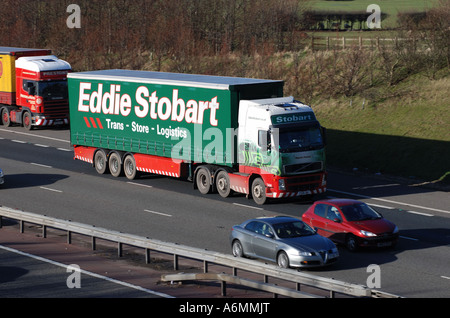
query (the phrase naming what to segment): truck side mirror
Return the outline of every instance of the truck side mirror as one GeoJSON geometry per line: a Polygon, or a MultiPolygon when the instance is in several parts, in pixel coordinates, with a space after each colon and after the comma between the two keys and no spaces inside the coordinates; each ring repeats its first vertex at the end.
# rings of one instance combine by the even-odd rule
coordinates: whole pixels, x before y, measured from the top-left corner
{"type": "Polygon", "coordinates": [[[258,146],[262,148],[263,151],[269,151],[271,148],[271,136],[269,131],[263,130],[258,130],[258,146]]]}

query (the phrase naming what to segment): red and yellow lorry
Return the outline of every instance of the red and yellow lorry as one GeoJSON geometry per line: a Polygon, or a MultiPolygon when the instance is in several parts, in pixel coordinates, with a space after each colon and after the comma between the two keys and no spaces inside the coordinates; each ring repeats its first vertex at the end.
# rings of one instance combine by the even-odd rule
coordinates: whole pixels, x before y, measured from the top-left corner
{"type": "Polygon", "coordinates": [[[67,75],[71,70],[70,64],[52,55],[51,50],[8,47],[0,47],[0,107],[1,123],[7,127],[13,124],[21,124],[27,129],[46,126],[65,125],[69,124],[69,113],[67,79],[67,75]]]}

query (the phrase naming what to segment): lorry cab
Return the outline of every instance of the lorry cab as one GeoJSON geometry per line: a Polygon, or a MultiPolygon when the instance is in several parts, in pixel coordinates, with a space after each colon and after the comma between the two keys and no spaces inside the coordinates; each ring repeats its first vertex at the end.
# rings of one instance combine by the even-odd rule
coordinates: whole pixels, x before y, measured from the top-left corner
{"type": "Polygon", "coordinates": [[[2,74],[0,74],[0,103],[2,124],[7,126],[13,123],[22,124],[25,128],[30,129],[35,126],[50,126],[69,123],[69,116],[67,75],[71,70],[70,64],[50,54],[50,50],[38,50],[11,48],[0,48],[0,63],[2,67],[2,74]]]}
{"type": "Polygon", "coordinates": [[[292,97],[241,101],[240,108],[238,143],[241,173],[258,175],[262,177],[267,186],[266,190],[268,197],[279,197],[320,194],[326,191],[325,156],[325,130],[318,122],[311,107],[297,101],[292,97]]]}

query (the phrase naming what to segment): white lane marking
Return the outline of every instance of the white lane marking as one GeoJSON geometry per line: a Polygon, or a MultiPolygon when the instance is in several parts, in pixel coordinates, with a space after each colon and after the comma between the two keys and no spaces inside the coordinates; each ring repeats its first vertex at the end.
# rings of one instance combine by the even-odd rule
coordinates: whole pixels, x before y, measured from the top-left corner
{"type": "Polygon", "coordinates": [[[368,205],[380,208],[389,209],[396,209],[393,207],[387,206],[370,203],[367,203],[368,205]]]}
{"type": "Polygon", "coordinates": [[[144,211],[150,213],[159,215],[168,217],[172,217],[172,215],[164,213],[153,211],[145,209],[144,210],[144,211]]]}
{"type": "Polygon", "coordinates": [[[35,146],[44,148],[48,148],[51,146],[40,144],[35,144],[35,146]]]}
{"type": "MultiPolygon", "coordinates": [[[[113,283],[138,290],[147,293],[166,298],[174,298],[174,297],[166,294],[147,289],[140,286],[135,285],[121,281],[108,277],[91,272],[81,269],[80,270],[81,273],[113,283]]],[[[38,256],[0,245],[0,248],[7,251],[31,258],[57,266],[67,269],[72,268],[70,265],[66,265],[55,261],[38,256]]]]}
{"type": "Polygon", "coordinates": [[[52,166],[41,164],[31,162],[30,164],[33,165],[46,168],[52,168],[52,166]]]}
{"type": "Polygon", "coordinates": [[[19,140],[11,140],[12,142],[24,144],[27,143],[27,142],[19,140]]]}
{"type": "Polygon", "coordinates": [[[439,212],[446,213],[450,214],[450,211],[449,211],[438,209],[422,206],[407,203],[396,201],[368,196],[359,194],[342,191],[331,189],[327,189],[327,190],[348,195],[356,196],[368,199],[371,199],[385,202],[403,205],[418,208],[434,211],[439,212]]]}
{"type": "Polygon", "coordinates": [[[64,142],[65,143],[70,143],[70,141],[69,140],[65,140],[57,138],[50,137],[33,134],[23,132],[15,131],[4,129],[0,129],[0,131],[4,131],[6,132],[18,134],[35,137],[56,141],[64,142]]]}
{"type": "Polygon", "coordinates": [[[132,182],[126,182],[129,184],[143,187],[152,188],[153,186],[143,184],[132,182]]]}
{"type": "Polygon", "coordinates": [[[68,152],[71,152],[73,150],[71,149],[61,148],[57,148],[57,150],[68,152]]]}
{"type": "Polygon", "coordinates": [[[376,185],[372,186],[356,187],[351,188],[355,190],[358,189],[362,190],[365,189],[380,188],[387,187],[398,186],[401,184],[388,184],[384,185],[376,185]]]}
{"type": "Polygon", "coordinates": [[[263,208],[255,207],[247,205],[237,203],[233,203],[233,205],[244,207],[258,210],[264,210],[263,208]]]}
{"type": "Polygon", "coordinates": [[[63,191],[55,189],[44,187],[40,187],[41,189],[50,191],[60,193],[64,192],[63,191]]]}
{"type": "Polygon", "coordinates": [[[447,279],[450,280],[450,277],[445,276],[441,276],[441,278],[447,279]]]}
{"type": "Polygon", "coordinates": [[[409,240],[418,241],[420,240],[414,238],[402,236],[398,236],[401,238],[409,240]]]}
{"type": "Polygon", "coordinates": [[[419,215],[428,216],[433,216],[435,215],[431,214],[420,212],[408,210],[407,212],[406,210],[406,212],[419,215]]]}

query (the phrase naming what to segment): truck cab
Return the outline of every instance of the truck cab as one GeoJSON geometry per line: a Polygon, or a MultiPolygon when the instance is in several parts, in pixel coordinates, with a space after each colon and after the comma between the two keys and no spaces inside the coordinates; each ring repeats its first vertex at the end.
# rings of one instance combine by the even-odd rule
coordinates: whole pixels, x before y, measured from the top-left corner
{"type": "MultiPolygon", "coordinates": [[[[10,48],[10,50],[6,50],[7,54],[0,52],[0,63],[2,66],[2,74],[0,74],[0,102],[1,120],[3,125],[8,126],[14,123],[21,124],[28,129],[38,126],[40,127],[44,126],[65,125],[69,124],[69,114],[67,80],[67,75],[71,70],[70,64],[50,54],[48,50],[36,51],[24,49],[18,49],[10,48]]],[[[0,48],[4,50],[8,48],[0,48]]]]}
{"type": "MultiPolygon", "coordinates": [[[[291,97],[269,99],[241,101],[239,113],[239,128],[238,141],[240,173],[258,176],[262,178],[266,188],[251,194],[256,196],[260,191],[264,191],[266,196],[276,198],[298,196],[312,196],[326,191],[325,154],[325,130],[318,122],[311,107],[307,106],[291,97]]],[[[260,193],[261,201],[265,200],[264,193],[260,193]]]]}

